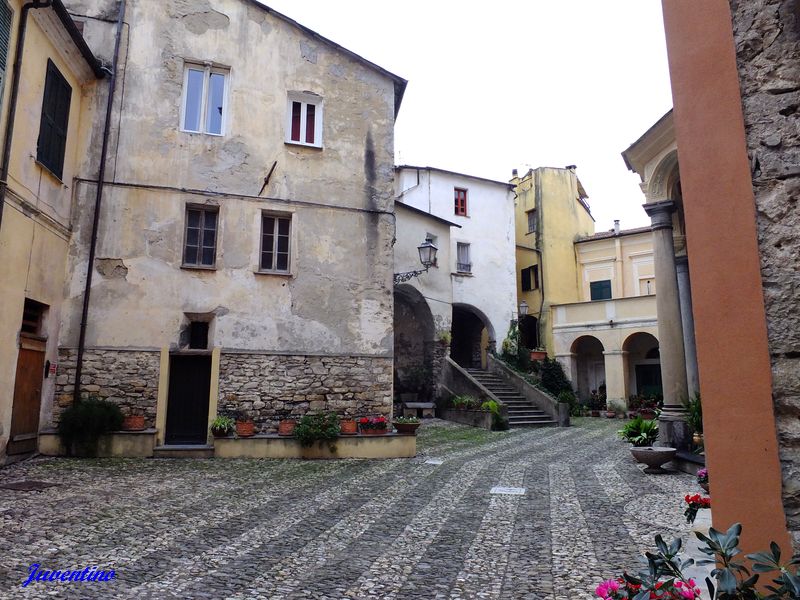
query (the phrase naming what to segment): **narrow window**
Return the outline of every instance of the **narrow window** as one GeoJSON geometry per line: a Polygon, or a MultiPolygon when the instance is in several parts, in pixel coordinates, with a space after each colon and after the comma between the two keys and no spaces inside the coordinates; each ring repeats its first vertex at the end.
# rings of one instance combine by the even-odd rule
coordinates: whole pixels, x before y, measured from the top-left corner
{"type": "Polygon", "coordinates": [[[267,272],[288,273],[290,268],[290,246],[291,216],[279,216],[271,214],[263,214],[262,221],[260,271],[267,272]]]}
{"type": "Polygon", "coordinates": [[[535,209],[527,212],[528,229],[528,233],[535,233],[537,224],[537,212],[535,209]]]}
{"type": "Polygon", "coordinates": [[[48,59],[37,149],[37,161],[60,179],[62,178],[71,98],[71,88],[52,61],[48,59]]]}
{"type": "Polygon", "coordinates": [[[36,336],[40,336],[43,331],[43,324],[44,314],[47,306],[33,300],[26,298],[24,302],[23,315],[20,333],[36,336]]]}
{"type": "Polygon", "coordinates": [[[208,349],[208,345],[209,323],[201,321],[194,321],[190,323],[189,338],[189,349],[208,349]]]}
{"type": "Polygon", "coordinates": [[[590,293],[592,301],[599,300],[606,300],[612,298],[611,287],[611,280],[601,280],[601,281],[590,282],[590,293]]]}
{"type": "Polygon", "coordinates": [[[224,131],[225,119],[225,106],[227,91],[227,83],[229,71],[207,65],[187,65],[185,70],[182,127],[184,131],[217,135],[222,135],[224,131]]]}
{"type": "Polygon", "coordinates": [[[454,189],[455,209],[454,214],[461,216],[467,216],[467,189],[455,188],[454,189]]]}
{"type": "Polygon", "coordinates": [[[531,276],[531,268],[526,268],[521,270],[521,283],[522,291],[532,291],[531,276]]]}
{"type": "Polygon", "coordinates": [[[288,118],[286,142],[296,144],[318,147],[322,147],[322,98],[314,94],[297,92],[290,92],[288,96],[288,118]]]}
{"type": "Polygon", "coordinates": [[[187,212],[183,264],[186,266],[214,267],[217,231],[218,209],[212,208],[188,207],[187,212]]]}
{"type": "Polygon", "coordinates": [[[471,273],[470,244],[458,242],[457,245],[457,272],[464,273],[471,273]]]}

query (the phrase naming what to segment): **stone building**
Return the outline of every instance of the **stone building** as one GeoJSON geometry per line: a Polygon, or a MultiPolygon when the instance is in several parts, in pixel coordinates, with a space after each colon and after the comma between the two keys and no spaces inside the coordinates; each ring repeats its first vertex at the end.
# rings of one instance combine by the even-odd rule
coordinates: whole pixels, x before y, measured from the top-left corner
{"type": "MultiPolygon", "coordinates": [[[[281,418],[327,409],[349,414],[388,414],[392,411],[393,129],[406,81],[286,17],[252,0],[130,1],[126,4],[118,61],[118,89],[114,102],[98,227],[93,230],[94,198],[98,189],[97,174],[84,169],[75,180],[75,215],[68,264],[69,279],[62,317],[58,379],[52,419],[73,400],[76,369],[80,368],[79,395],[107,398],[122,405],[124,412],[144,414],[160,444],[207,443],[209,419],[222,410],[253,417],[260,432],[273,431],[281,418]],[[88,259],[96,237],[91,289],[86,289],[88,259]],[[82,324],[82,305],[87,291],[91,292],[86,322],[82,324]],[[86,332],[81,364],[77,362],[83,326],[86,332]]],[[[113,55],[118,0],[72,0],[68,3],[90,46],[103,56],[113,55]]]]}
{"type": "MultiPolygon", "coordinates": [[[[757,2],[731,2],[711,0],[699,6],[673,0],[664,0],[663,5],[674,106],[674,123],[683,210],[692,283],[692,306],[703,408],[706,455],[713,498],[712,517],[715,528],[726,528],[736,521],[743,524],[742,546],[745,551],[764,550],[772,539],[783,546],[785,557],[800,549],[800,383],[800,317],[797,291],[800,286],[800,226],[798,208],[800,140],[797,125],[800,103],[800,19],[796,0],[765,0],[757,2]]],[[[665,292],[659,279],[659,297],[665,292]]]]}
{"type": "MultiPolygon", "coordinates": [[[[449,224],[449,237],[441,240],[432,232],[434,245],[445,249],[432,275],[419,278],[420,285],[441,280],[443,293],[451,298],[451,309],[432,300],[429,311],[439,319],[434,329],[448,330],[447,311],[451,311],[451,358],[463,367],[486,367],[486,353],[496,348],[505,337],[515,310],[514,239],[514,200],[510,184],[434,168],[403,165],[396,168],[397,206],[403,205],[406,212],[410,208],[427,213],[449,224]]],[[[403,242],[416,247],[421,240],[415,236],[403,242]]]]}
{"type": "MultiPolygon", "coordinates": [[[[106,75],[78,31],[60,0],[37,6],[18,0],[0,1],[0,130],[4,139],[0,178],[0,462],[35,451],[42,410],[49,412],[49,401],[43,407],[40,399],[53,397],[66,263],[72,224],[75,181],[92,140],[92,121],[96,107],[94,96],[104,85],[96,80],[106,75]]],[[[97,167],[83,165],[88,172],[97,167]]]]}

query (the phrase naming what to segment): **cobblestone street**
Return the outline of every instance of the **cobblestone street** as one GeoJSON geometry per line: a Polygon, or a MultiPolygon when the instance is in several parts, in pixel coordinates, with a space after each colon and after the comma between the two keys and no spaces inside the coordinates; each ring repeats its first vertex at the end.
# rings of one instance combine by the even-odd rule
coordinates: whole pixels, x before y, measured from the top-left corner
{"type": "Polygon", "coordinates": [[[416,459],[343,461],[115,459],[88,460],[36,459],[0,470],[0,483],[34,479],[59,484],[40,491],[0,490],[0,598],[232,598],[519,598],[565,600],[588,599],[600,579],[638,566],[638,553],[651,546],[654,533],[689,535],[682,513],[682,495],[699,491],[692,477],[682,474],[645,476],[615,434],[622,420],[578,419],[574,427],[488,432],[437,421],[422,425],[416,459]],[[21,588],[32,562],[46,569],[73,570],[95,565],[116,570],[111,582],[35,582],[21,588]],[[493,486],[525,487],[525,495],[491,495],[493,486]]]}

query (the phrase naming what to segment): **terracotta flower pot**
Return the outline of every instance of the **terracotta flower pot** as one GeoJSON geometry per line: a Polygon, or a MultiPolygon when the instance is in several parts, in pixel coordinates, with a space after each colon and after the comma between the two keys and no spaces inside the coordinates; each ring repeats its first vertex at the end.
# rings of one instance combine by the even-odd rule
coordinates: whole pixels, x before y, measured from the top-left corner
{"type": "Polygon", "coordinates": [[[283,436],[292,436],[296,425],[296,421],[291,419],[283,420],[279,423],[278,431],[278,435],[283,436]]]}
{"type": "Polygon", "coordinates": [[[612,418],[610,419],[616,418],[616,414],[615,411],[613,411],[608,410],[606,411],[605,412],[605,416],[608,418],[612,418]]]}
{"type": "Polygon", "coordinates": [[[385,429],[362,429],[361,432],[362,435],[383,435],[389,432],[389,430],[384,428],[385,429]]]}
{"type": "Polygon", "coordinates": [[[539,361],[543,360],[548,357],[547,356],[547,352],[545,351],[531,351],[530,358],[533,361],[539,361]]]}
{"type": "Polygon", "coordinates": [[[650,420],[655,419],[656,415],[655,411],[650,409],[643,409],[639,410],[639,417],[640,415],[643,419],[650,420]]]}
{"type": "Polygon", "coordinates": [[[394,423],[394,427],[397,429],[398,433],[405,434],[412,434],[416,435],[416,430],[420,427],[421,423],[394,423]]]}
{"type": "Polygon", "coordinates": [[[342,419],[340,422],[340,433],[343,435],[353,435],[357,434],[358,430],[358,426],[356,420],[346,419],[342,419]]]}
{"type": "Polygon", "coordinates": [[[600,415],[600,411],[596,410],[591,410],[590,414],[591,414],[592,417],[599,417],[600,415]]]}
{"type": "Polygon", "coordinates": [[[126,431],[140,431],[145,429],[145,420],[143,415],[130,415],[123,418],[122,429],[126,431]]]}
{"type": "Polygon", "coordinates": [[[238,437],[249,437],[254,436],[255,430],[254,422],[250,420],[246,421],[236,421],[236,433],[238,437]]]}

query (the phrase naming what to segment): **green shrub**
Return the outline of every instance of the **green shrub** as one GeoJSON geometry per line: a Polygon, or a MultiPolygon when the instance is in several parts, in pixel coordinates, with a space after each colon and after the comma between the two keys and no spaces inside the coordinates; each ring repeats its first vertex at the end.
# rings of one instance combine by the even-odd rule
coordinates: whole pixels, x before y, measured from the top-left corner
{"type": "Polygon", "coordinates": [[[500,408],[498,403],[494,400],[489,400],[484,402],[480,406],[480,410],[490,412],[494,415],[500,415],[500,408]]]}
{"type": "Polygon", "coordinates": [[[469,395],[459,395],[451,397],[451,403],[453,408],[463,410],[473,410],[478,409],[481,404],[477,398],[469,395]]]}
{"type": "Polygon", "coordinates": [[[640,416],[629,421],[618,433],[622,439],[632,444],[637,447],[644,447],[651,446],[658,438],[659,429],[657,420],[645,420],[640,416]]]}
{"type": "Polygon", "coordinates": [[[119,406],[115,403],[95,398],[91,398],[77,402],[66,409],[61,415],[58,432],[70,456],[75,449],[80,455],[94,456],[97,452],[97,445],[100,436],[107,433],[120,430],[123,420],[123,416],[119,406]]]}
{"type": "Polygon", "coordinates": [[[566,375],[560,362],[554,359],[546,358],[540,362],[539,368],[541,376],[541,386],[557,398],[561,392],[567,391],[574,395],[572,385],[566,375]]]}
{"type": "Polygon", "coordinates": [[[500,416],[500,413],[496,414],[492,413],[492,430],[500,431],[504,431],[508,430],[510,426],[508,420],[500,416]]]}
{"type": "Polygon", "coordinates": [[[294,435],[300,443],[302,447],[307,448],[313,446],[314,443],[319,443],[321,447],[326,441],[331,452],[335,452],[336,448],[335,441],[340,433],[340,419],[336,413],[331,412],[312,415],[304,415],[297,424],[294,430],[294,435]]]}

